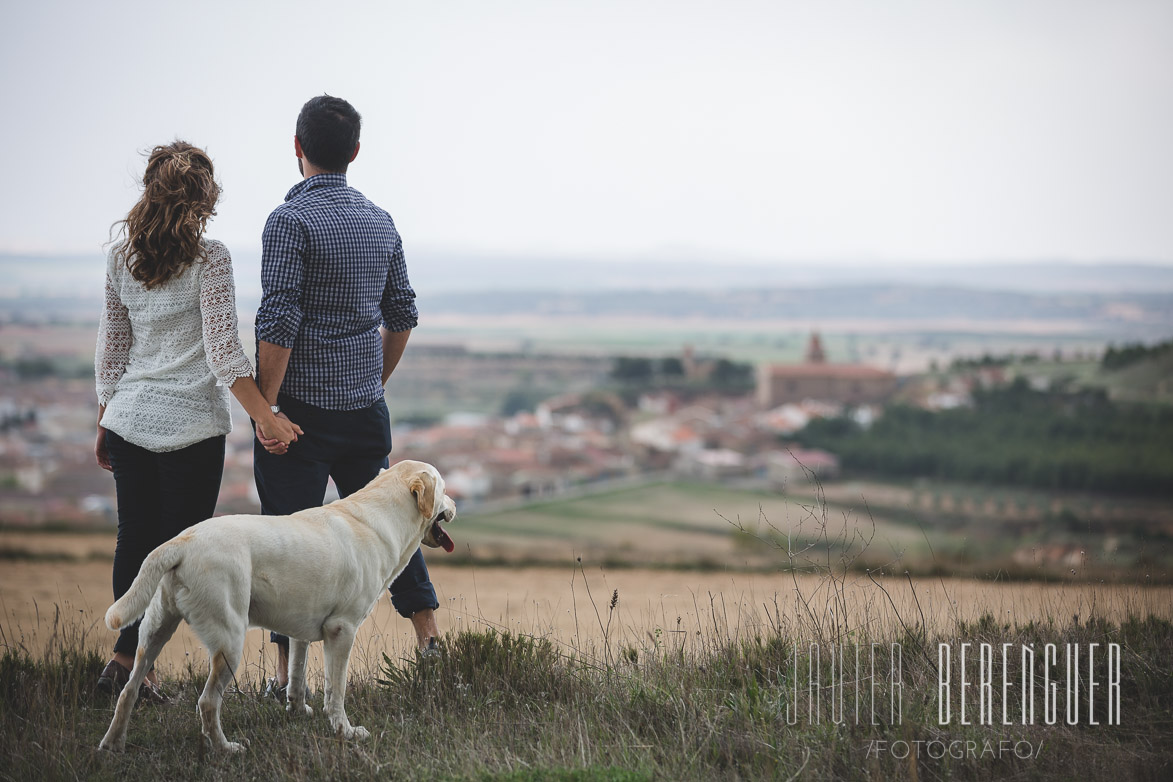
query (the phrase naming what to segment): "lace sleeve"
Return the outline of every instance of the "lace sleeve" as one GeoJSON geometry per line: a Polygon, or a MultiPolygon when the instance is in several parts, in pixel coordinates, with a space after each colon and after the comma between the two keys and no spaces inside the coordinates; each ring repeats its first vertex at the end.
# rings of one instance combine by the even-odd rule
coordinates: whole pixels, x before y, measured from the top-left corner
{"type": "Polygon", "coordinates": [[[216,241],[209,246],[207,261],[202,271],[200,297],[203,337],[208,366],[221,384],[230,387],[240,377],[254,377],[253,368],[243,351],[239,336],[231,258],[226,247],[216,241]]]}
{"type": "Polygon", "coordinates": [[[123,304],[113,283],[108,268],[105,280],[105,302],[100,318],[95,354],[95,374],[96,388],[99,404],[107,405],[113,396],[119,380],[125,372],[133,335],[127,307],[123,304]]]}

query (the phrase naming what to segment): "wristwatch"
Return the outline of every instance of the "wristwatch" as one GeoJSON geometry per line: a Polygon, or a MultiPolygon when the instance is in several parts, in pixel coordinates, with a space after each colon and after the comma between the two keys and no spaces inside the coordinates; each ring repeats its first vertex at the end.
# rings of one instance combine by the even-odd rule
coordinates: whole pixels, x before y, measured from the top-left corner
{"type": "Polygon", "coordinates": [[[281,409],[279,405],[273,404],[275,405],[270,405],[270,411],[275,415],[280,413],[281,409]]]}

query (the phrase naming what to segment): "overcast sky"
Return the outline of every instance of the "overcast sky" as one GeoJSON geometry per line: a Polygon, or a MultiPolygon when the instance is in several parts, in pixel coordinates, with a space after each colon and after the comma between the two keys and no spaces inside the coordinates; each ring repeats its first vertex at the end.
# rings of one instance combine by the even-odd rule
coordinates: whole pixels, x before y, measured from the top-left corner
{"type": "Polygon", "coordinates": [[[0,195],[0,251],[95,252],[135,199],[145,149],[178,137],[209,149],[225,191],[211,234],[234,249],[257,251],[265,217],[298,179],[292,145],[295,115],[306,98],[324,92],[348,98],[364,116],[362,147],[349,181],[393,214],[409,250],[477,255],[595,258],[727,258],[745,261],[940,262],[1049,259],[1173,262],[1173,7],[1169,0],[755,1],[424,2],[71,2],[5,3],[0,31],[0,135],[7,174],[0,195]]]}

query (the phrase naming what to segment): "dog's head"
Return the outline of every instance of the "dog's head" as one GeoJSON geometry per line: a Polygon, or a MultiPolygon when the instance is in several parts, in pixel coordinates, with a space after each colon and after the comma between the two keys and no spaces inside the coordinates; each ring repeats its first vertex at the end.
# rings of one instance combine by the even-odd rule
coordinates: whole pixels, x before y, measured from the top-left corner
{"type": "Polygon", "coordinates": [[[414,499],[420,515],[420,523],[424,525],[424,536],[421,543],[428,546],[442,548],[450,554],[455,548],[454,542],[441,525],[452,521],[456,515],[455,505],[453,500],[445,494],[445,485],[442,477],[434,467],[425,463],[417,462],[418,468],[408,478],[408,488],[414,499]]]}

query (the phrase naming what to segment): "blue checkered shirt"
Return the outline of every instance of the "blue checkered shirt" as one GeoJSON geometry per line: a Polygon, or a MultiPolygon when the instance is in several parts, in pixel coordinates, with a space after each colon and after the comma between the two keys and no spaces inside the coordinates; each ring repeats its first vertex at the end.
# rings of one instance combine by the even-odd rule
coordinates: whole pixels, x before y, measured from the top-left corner
{"type": "Polygon", "coordinates": [[[360,192],[347,186],[345,173],[316,174],[294,186],[269,217],[262,236],[262,300],[256,318],[256,339],[292,349],[281,391],[311,405],[334,410],[351,410],[369,407],[382,399],[382,345],[379,326],[398,332],[415,328],[418,315],[406,269],[401,240],[390,215],[367,200],[360,192]]]}

